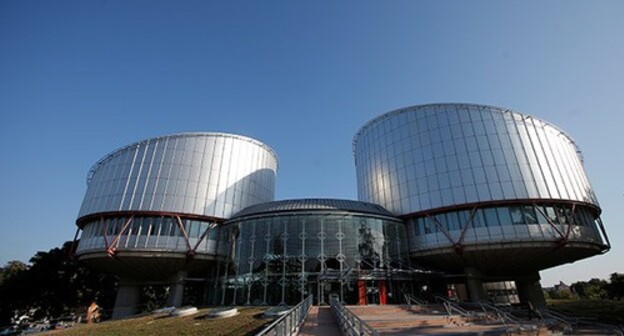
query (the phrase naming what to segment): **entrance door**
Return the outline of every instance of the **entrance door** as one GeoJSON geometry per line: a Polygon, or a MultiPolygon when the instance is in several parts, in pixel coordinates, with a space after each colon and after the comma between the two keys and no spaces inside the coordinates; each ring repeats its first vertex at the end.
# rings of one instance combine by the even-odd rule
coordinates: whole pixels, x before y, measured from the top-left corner
{"type": "Polygon", "coordinates": [[[323,299],[322,303],[329,305],[330,303],[330,297],[335,296],[337,297],[339,301],[341,300],[340,283],[339,281],[328,280],[319,281],[318,292],[318,297],[323,299]]]}
{"type": "Polygon", "coordinates": [[[372,304],[377,304],[377,306],[380,302],[379,297],[379,290],[378,285],[376,280],[367,280],[366,283],[366,292],[367,302],[369,305],[372,304]]]}

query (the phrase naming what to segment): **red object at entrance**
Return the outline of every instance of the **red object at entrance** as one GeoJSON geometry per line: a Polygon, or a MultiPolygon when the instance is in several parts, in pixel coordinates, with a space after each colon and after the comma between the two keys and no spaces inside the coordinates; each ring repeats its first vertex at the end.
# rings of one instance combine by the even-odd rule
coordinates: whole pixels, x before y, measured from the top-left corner
{"type": "Polygon", "coordinates": [[[379,304],[382,305],[386,305],[387,303],[387,292],[386,281],[384,280],[379,280],[378,284],[379,292],[379,304]]]}
{"type": "Polygon", "coordinates": [[[359,280],[357,281],[358,293],[358,305],[365,305],[367,304],[366,291],[366,285],[365,280],[359,280]]]}

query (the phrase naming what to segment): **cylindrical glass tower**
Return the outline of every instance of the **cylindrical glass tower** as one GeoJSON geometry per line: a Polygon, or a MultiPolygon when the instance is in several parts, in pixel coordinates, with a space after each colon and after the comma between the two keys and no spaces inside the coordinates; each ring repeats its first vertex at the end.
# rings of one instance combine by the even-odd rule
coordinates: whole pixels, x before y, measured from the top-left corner
{"type": "Polygon", "coordinates": [[[608,241],[599,217],[601,210],[585,173],[580,152],[571,138],[555,126],[533,117],[499,107],[467,104],[431,104],[404,108],[384,114],[363,126],[354,138],[354,146],[359,200],[380,204],[407,222],[411,254],[418,264],[452,273],[463,272],[466,267],[474,268],[487,275],[503,275],[524,274],[584,258],[608,250],[608,241]]]}
{"type": "Polygon", "coordinates": [[[83,229],[77,252],[78,257],[100,268],[112,270],[124,277],[154,281],[166,279],[179,270],[192,271],[194,267],[199,270],[204,266],[196,260],[210,260],[226,254],[228,243],[215,227],[234,213],[248,206],[273,200],[277,162],[275,152],[263,143],[244,136],[220,133],[182,133],[143,140],[114,151],[96,163],[90,171],[87,180],[88,186],[76,225],[83,229]],[[116,256],[113,261],[108,255],[116,256]]]}

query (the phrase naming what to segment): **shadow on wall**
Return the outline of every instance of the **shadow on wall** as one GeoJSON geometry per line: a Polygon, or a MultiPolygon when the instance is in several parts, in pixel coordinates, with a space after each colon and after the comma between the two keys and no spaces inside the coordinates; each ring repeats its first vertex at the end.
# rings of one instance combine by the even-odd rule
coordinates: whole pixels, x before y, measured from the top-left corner
{"type": "Polygon", "coordinates": [[[276,175],[275,171],[266,168],[257,170],[233,183],[213,198],[207,195],[208,200],[204,208],[204,214],[215,214],[213,216],[228,219],[238,212],[246,207],[256,204],[273,201],[275,194],[275,183],[276,175]]]}

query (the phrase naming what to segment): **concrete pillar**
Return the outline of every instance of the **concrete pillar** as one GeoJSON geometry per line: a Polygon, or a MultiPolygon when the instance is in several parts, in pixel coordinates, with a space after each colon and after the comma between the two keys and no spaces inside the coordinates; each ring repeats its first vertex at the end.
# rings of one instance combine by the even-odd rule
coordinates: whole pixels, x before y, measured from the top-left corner
{"type": "Polygon", "coordinates": [[[167,306],[171,306],[180,307],[182,303],[184,291],[184,280],[188,274],[184,271],[180,271],[174,277],[172,282],[170,286],[169,294],[167,300],[167,306]]]}
{"type": "Polygon", "coordinates": [[[534,273],[524,277],[518,278],[515,281],[518,294],[521,304],[526,305],[530,302],[534,308],[540,308],[546,306],[546,301],[542,289],[540,282],[540,277],[538,272],[534,273]]]}
{"type": "Polygon", "coordinates": [[[141,287],[135,283],[121,279],[119,282],[115,304],[113,310],[112,319],[119,319],[127,317],[136,314],[140,303],[140,291],[141,287]]]}
{"type": "Polygon", "coordinates": [[[466,284],[462,283],[457,283],[455,284],[454,284],[457,297],[458,300],[461,301],[467,301],[468,299],[469,298],[467,289],[466,284]]]}
{"type": "Polygon", "coordinates": [[[482,280],[483,276],[478,270],[469,267],[464,269],[466,276],[466,288],[468,292],[469,301],[474,302],[478,302],[484,300],[488,300],[484,290],[482,280]]]}

